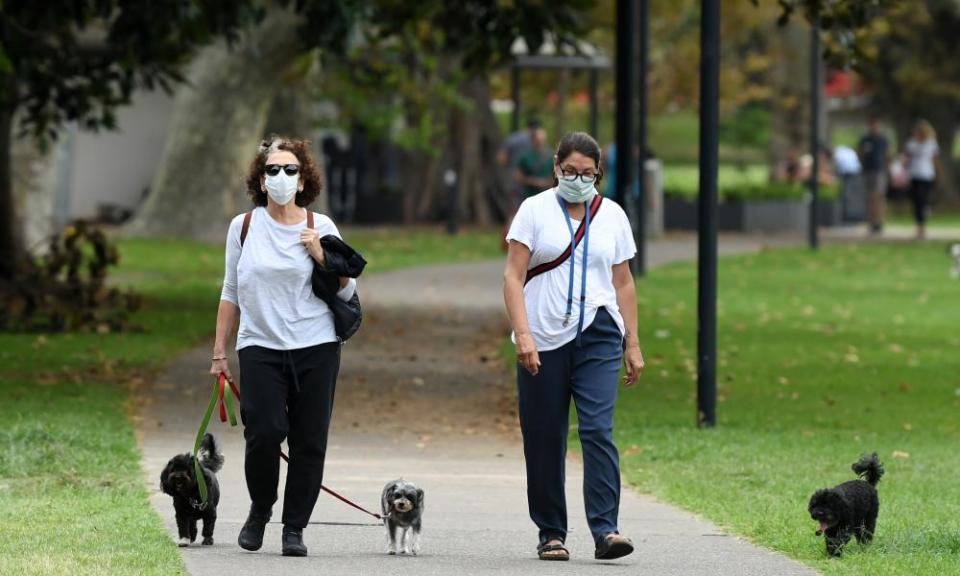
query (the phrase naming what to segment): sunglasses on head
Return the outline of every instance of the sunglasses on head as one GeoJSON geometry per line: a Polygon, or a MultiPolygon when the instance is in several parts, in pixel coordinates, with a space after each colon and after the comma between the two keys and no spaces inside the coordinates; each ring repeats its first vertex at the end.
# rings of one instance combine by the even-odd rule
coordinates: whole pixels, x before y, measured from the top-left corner
{"type": "Polygon", "coordinates": [[[267,175],[274,176],[278,175],[282,169],[288,176],[293,176],[299,173],[299,165],[295,164],[288,164],[284,165],[276,164],[267,164],[265,167],[265,172],[267,175]]]}

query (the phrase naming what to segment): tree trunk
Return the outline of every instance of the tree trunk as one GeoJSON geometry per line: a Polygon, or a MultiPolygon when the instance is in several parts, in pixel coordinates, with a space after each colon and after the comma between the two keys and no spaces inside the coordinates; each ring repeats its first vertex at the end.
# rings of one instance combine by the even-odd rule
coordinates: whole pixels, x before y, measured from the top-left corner
{"type": "Polygon", "coordinates": [[[128,231],[135,234],[206,239],[222,239],[228,219],[250,207],[244,184],[245,173],[262,137],[270,105],[284,71],[303,48],[298,35],[299,18],[289,11],[271,11],[262,23],[247,33],[231,47],[221,41],[202,50],[192,63],[188,74],[189,84],[178,91],[166,144],[147,199],[128,231]]]}
{"type": "Polygon", "coordinates": [[[12,122],[15,109],[11,104],[0,108],[0,282],[12,279],[17,261],[21,255],[22,251],[17,230],[18,221],[13,194],[11,154],[12,146],[12,122]]]}
{"type": "Polygon", "coordinates": [[[937,190],[941,201],[953,205],[960,199],[960,193],[957,189],[958,176],[956,163],[953,156],[954,145],[958,123],[954,120],[952,107],[941,109],[941,114],[933,114],[930,119],[933,124],[937,137],[939,148],[939,157],[941,170],[937,177],[937,190]]]}
{"type": "MultiPolygon", "coordinates": [[[[21,245],[28,253],[34,254],[47,250],[47,239],[58,231],[58,226],[67,222],[56,222],[57,197],[61,188],[69,185],[62,180],[70,177],[70,171],[66,164],[69,160],[68,144],[73,137],[69,127],[61,131],[56,141],[48,142],[46,147],[41,147],[31,135],[13,139],[11,152],[12,166],[12,185],[15,211],[18,215],[16,235],[21,245]]],[[[15,117],[14,124],[19,120],[15,117]]]]}
{"type": "MultiPolygon", "coordinates": [[[[316,120],[313,103],[309,91],[309,85],[320,80],[316,69],[311,69],[302,77],[283,83],[275,93],[271,102],[264,130],[265,135],[272,134],[301,139],[312,139],[316,120]]],[[[319,142],[314,141],[311,148],[318,165],[321,169],[322,186],[320,193],[312,205],[313,209],[324,214],[329,213],[329,191],[326,171],[322,169],[324,164],[322,151],[319,142]]]]}
{"type": "Polygon", "coordinates": [[[489,109],[489,81],[484,76],[472,76],[461,85],[461,94],[470,102],[470,109],[458,111],[457,118],[457,134],[453,141],[460,147],[458,176],[459,196],[463,215],[469,213],[473,222],[482,225],[489,225],[493,222],[488,185],[494,178],[496,171],[491,171],[484,161],[484,121],[484,110],[489,109]]]}

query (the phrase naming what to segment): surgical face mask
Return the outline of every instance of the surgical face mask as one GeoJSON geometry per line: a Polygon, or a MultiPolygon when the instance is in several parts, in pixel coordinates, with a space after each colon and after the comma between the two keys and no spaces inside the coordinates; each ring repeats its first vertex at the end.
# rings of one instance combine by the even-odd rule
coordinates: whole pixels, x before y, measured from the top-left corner
{"type": "Polygon", "coordinates": [[[265,187],[270,198],[278,205],[286,205],[293,199],[297,192],[299,174],[287,175],[282,169],[277,175],[266,175],[265,180],[265,187]]]}
{"type": "Polygon", "coordinates": [[[557,192],[560,197],[570,203],[582,203],[592,200],[596,193],[595,182],[585,182],[578,176],[571,180],[566,179],[561,175],[558,178],[558,185],[557,192]]]}

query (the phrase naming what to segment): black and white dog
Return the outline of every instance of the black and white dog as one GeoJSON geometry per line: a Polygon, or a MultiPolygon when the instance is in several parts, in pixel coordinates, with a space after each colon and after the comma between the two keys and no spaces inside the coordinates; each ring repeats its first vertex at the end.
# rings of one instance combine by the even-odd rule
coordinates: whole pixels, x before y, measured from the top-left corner
{"type": "Polygon", "coordinates": [[[388,483],[383,489],[381,501],[381,506],[388,537],[388,553],[393,555],[398,553],[416,555],[420,552],[420,539],[422,515],[424,507],[424,491],[412,483],[400,479],[388,483]]]}
{"type": "Polygon", "coordinates": [[[208,490],[208,501],[206,505],[202,504],[198,485],[196,481],[193,455],[189,453],[180,454],[170,459],[160,476],[161,490],[173,498],[179,537],[178,546],[188,546],[197,539],[197,521],[203,519],[202,545],[212,545],[220,493],[215,473],[221,469],[224,461],[212,434],[207,433],[202,440],[198,458],[208,490]]]}

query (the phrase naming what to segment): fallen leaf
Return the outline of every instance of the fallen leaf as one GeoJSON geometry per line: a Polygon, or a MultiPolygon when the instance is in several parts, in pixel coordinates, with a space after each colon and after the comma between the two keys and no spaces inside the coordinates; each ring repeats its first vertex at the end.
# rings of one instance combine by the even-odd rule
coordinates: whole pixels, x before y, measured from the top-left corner
{"type": "Polygon", "coordinates": [[[891,456],[895,459],[904,460],[909,458],[910,454],[907,452],[898,450],[894,450],[891,456]]]}

